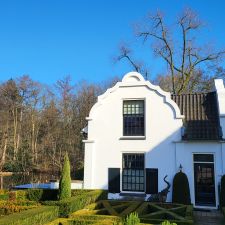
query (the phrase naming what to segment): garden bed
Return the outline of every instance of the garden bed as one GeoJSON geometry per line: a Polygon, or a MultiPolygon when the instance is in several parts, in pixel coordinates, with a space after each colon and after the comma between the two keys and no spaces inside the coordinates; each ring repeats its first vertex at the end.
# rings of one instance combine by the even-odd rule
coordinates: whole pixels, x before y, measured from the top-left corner
{"type": "Polygon", "coordinates": [[[41,205],[38,203],[33,201],[15,200],[9,201],[11,200],[1,200],[0,203],[0,217],[14,213],[23,211],[25,210],[27,210],[38,207],[41,205]]]}
{"type": "Polygon", "coordinates": [[[159,224],[166,220],[168,220],[179,225],[193,225],[193,207],[190,205],[175,204],[159,203],[153,203],[137,201],[113,201],[103,200],[96,203],[89,205],[83,209],[73,213],[72,213],[69,218],[80,219],[80,218],[90,220],[90,218],[98,218],[102,216],[105,218],[108,216],[114,216],[120,218],[124,218],[128,215],[133,212],[137,212],[142,223],[153,224],[159,224]]]}

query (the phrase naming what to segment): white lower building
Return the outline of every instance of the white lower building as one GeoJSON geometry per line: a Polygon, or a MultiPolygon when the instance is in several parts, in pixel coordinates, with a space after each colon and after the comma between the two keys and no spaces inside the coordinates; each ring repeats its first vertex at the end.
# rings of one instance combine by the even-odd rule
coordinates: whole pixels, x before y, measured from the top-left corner
{"type": "MultiPolygon", "coordinates": [[[[207,93],[172,95],[147,81],[138,73],[132,72],[125,75],[122,80],[99,97],[97,102],[92,108],[88,118],[88,139],[84,140],[85,148],[84,188],[91,189],[109,189],[109,198],[121,198],[125,195],[140,195],[148,197],[159,192],[167,186],[162,179],[168,174],[167,180],[172,184],[174,175],[178,172],[181,166],[189,181],[192,203],[197,207],[207,207],[216,208],[219,203],[218,187],[221,177],[225,172],[225,88],[222,80],[215,80],[215,91],[207,93]]],[[[166,200],[172,201],[172,186],[166,200]]]]}

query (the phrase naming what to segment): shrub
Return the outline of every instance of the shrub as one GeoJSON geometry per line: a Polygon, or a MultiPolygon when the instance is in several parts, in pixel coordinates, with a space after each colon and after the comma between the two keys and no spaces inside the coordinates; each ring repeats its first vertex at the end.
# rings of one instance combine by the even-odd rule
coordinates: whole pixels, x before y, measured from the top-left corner
{"type": "Polygon", "coordinates": [[[7,194],[2,195],[4,194],[0,195],[0,200],[8,200],[9,199],[9,195],[7,194]]]}
{"type": "Polygon", "coordinates": [[[83,217],[88,218],[92,217],[92,218],[103,215],[107,217],[108,216],[114,216],[124,218],[130,214],[130,213],[134,212],[138,213],[138,217],[142,223],[151,224],[160,224],[164,221],[169,219],[171,223],[175,223],[178,225],[193,225],[193,205],[187,205],[167,203],[153,203],[137,201],[124,201],[106,200],[102,200],[87,206],[82,209],[75,212],[70,215],[70,218],[74,218],[83,217]]]}
{"type": "Polygon", "coordinates": [[[4,217],[0,219],[0,225],[32,225],[38,225],[47,223],[57,218],[58,216],[58,207],[47,206],[44,206],[40,207],[24,211],[25,212],[15,213],[11,215],[5,216],[4,217]]]}
{"type": "Polygon", "coordinates": [[[9,200],[11,201],[0,201],[0,214],[2,215],[6,215],[11,214],[17,212],[19,212],[33,208],[38,207],[38,203],[36,202],[20,200],[16,201],[9,200]]]}
{"type": "Polygon", "coordinates": [[[160,224],[165,225],[178,225],[175,223],[170,223],[169,221],[165,221],[160,224]]]}
{"type": "Polygon", "coordinates": [[[70,168],[70,164],[68,156],[67,152],[64,158],[64,163],[63,167],[59,184],[59,195],[58,199],[61,200],[71,197],[71,185],[70,168]]]}
{"type": "Polygon", "coordinates": [[[27,198],[32,201],[40,201],[42,198],[43,193],[43,189],[28,189],[27,192],[27,198]]]}
{"type": "Polygon", "coordinates": [[[27,199],[31,201],[44,201],[57,200],[58,190],[54,189],[28,189],[26,193],[27,199]]]}
{"type": "Polygon", "coordinates": [[[93,203],[98,200],[102,200],[107,198],[107,191],[101,190],[96,190],[83,194],[59,201],[49,201],[43,202],[44,205],[57,206],[59,206],[59,213],[60,217],[66,217],[73,212],[77,211],[77,210],[81,209],[87,205],[93,203]]]}
{"type": "Polygon", "coordinates": [[[225,175],[223,175],[221,179],[221,185],[220,189],[221,187],[220,192],[220,202],[221,208],[225,206],[225,175]]]}
{"type": "Polygon", "coordinates": [[[111,216],[102,216],[100,217],[97,216],[93,217],[81,217],[70,219],[72,218],[67,219],[63,218],[59,218],[45,225],[87,225],[91,224],[96,225],[121,225],[120,220],[119,218],[115,218],[111,216]]]}
{"type": "Polygon", "coordinates": [[[126,217],[127,218],[123,221],[123,225],[138,225],[140,222],[140,220],[137,213],[135,212],[132,213],[126,217]]]}
{"type": "Polygon", "coordinates": [[[16,191],[11,191],[8,193],[9,199],[9,200],[13,200],[11,201],[16,200],[16,191]]]}
{"type": "Polygon", "coordinates": [[[12,205],[12,204],[14,205],[27,206],[36,205],[40,205],[40,204],[34,201],[20,200],[16,200],[12,201],[11,200],[7,201],[0,201],[0,207],[4,206],[5,204],[12,205]]]}
{"type": "Polygon", "coordinates": [[[16,193],[16,199],[19,200],[27,200],[27,191],[23,190],[17,190],[16,193]]]}
{"type": "Polygon", "coordinates": [[[87,193],[94,190],[89,189],[73,189],[71,190],[71,194],[72,198],[74,196],[76,196],[87,193]]]}
{"type": "Polygon", "coordinates": [[[8,190],[2,189],[0,189],[0,195],[8,194],[8,190]]]}
{"type": "Polygon", "coordinates": [[[173,183],[172,197],[172,201],[175,203],[186,204],[186,205],[191,204],[190,193],[188,178],[187,178],[186,174],[180,171],[174,176],[173,183]]]}

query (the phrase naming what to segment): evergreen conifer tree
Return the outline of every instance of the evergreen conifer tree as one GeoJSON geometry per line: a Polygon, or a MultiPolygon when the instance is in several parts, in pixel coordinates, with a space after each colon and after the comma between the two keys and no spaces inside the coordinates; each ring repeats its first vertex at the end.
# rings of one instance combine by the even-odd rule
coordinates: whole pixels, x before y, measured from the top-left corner
{"type": "Polygon", "coordinates": [[[58,199],[60,200],[71,197],[71,184],[70,167],[70,163],[69,158],[67,153],[66,152],[64,159],[64,164],[62,169],[61,176],[59,184],[59,190],[58,199]]]}

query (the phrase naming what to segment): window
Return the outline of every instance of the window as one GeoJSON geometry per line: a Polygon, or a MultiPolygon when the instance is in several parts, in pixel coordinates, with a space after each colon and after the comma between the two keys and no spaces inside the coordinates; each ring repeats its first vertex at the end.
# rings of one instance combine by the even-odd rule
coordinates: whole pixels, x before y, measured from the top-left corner
{"type": "Polygon", "coordinates": [[[213,154],[194,154],[193,156],[194,162],[214,162],[214,158],[213,154]]]}
{"type": "Polygon", "coordinates": [[[123,102],[123,136],[143,136],[145,135],[144,128],[144,101],[142,100],[127,100],[123,102]]]}
{"type": "Polygon", "coordinates": [[[215,183],[214,160],[214,155],[212,154],[195,154],[193,155],[194,167],[194,174],[195,194],[195,203],[196,205],[205,206],[216,206],[215,183]]]}
{"type": "Polygon", "coordinates": [[[123,191],[127,191],[144,192],[144,187],[145,181],[144,183],[145,178],[144,171],[144,154],[136,154],[130,153],[128,154],[123,154],[123,161],[122,166],[123,164],[122,177],[122,189],[123,191]]]}

